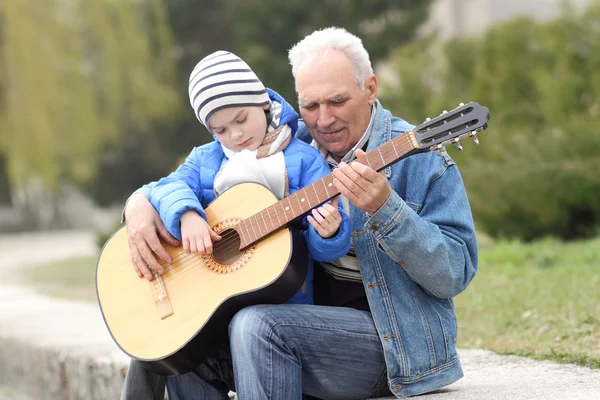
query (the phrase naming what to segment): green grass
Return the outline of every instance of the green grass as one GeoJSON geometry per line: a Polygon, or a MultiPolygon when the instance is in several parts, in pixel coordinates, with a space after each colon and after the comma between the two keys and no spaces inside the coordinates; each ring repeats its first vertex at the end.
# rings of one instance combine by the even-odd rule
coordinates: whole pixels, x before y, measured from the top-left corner
{"type": "Polygon", "coordinates": [[[552,239],[545,239],[529,244],[507,241],[489,243],[481,248],[478,274],[467,290],[455,299],[459,324],[459,346],[465,348],[484,348],[503,354],[516,354],[533,358],[580,364],[594,368],[600,368],[600,239],[568,243],[552,239]]]}
{"type": "Polygon", "coordinates": [[[43,264],[30,269],[25,269],[18,280],[32,285],[41,293],[55,297],[80,300],[96,301],[95,284],[95,274],[97,257],[80,257],[47,264],[43,264]]]}
{"type": "MultiPolygon", "coordinates": [[[[528,244],[512,241],[495,241],[483,236],[479,241],[480,245],[479,272],[467,290],[455,299],[459,324],[459,346],[463,348],[484,348],[503,354],[512,354],[600,368],[600,239],[568,243],[547,239],[528,244]]],[[[22,279],[36,286],[43,293],[62,297],[96,301],[94,281],[96,257],[69,260],[41,266],[24,272],[22,279]]]]}

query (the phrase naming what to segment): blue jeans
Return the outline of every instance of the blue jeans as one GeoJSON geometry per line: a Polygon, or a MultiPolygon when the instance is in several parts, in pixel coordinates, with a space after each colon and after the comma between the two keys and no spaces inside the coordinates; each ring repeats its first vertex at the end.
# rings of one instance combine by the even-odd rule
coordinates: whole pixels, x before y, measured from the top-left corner
{"type": "Polygon", "coordinates": [[[288,304],[282,305],[262,305],[249,307],[236,314],[230,324],[229,329],[231,352],[221,351],[219,357],[184,375],[168,377],[167,382],[169,400],[224,400],[229,389],[236,391],[240,400],[281,399],[290,400],[314,397],[325,399],[361,399],[391,395],[387,385],[386,367],[381,344],[370,313],[349,308],[288,304]]]}

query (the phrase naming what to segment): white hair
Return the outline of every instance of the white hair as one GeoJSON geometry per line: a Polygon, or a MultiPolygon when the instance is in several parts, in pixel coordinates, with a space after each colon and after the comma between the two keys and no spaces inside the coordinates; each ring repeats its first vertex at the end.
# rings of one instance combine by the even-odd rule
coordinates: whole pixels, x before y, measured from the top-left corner
{"type": "Polygon", "coordinates": [[[319,56],[325,57],[330,51],[335,50],[341,51],[351,61],[355,83],[364,91],[365,81],[370,75],[374,73],[367,50],[364,47],[361,39],[342,28],[336,27],[329,27],[324,29],[318,30],[307,36],[290,49],[288,55],[289,61],[292,67],[292,73],[295,79],[299,67],[304,61],[313,59],[319,56]]]}

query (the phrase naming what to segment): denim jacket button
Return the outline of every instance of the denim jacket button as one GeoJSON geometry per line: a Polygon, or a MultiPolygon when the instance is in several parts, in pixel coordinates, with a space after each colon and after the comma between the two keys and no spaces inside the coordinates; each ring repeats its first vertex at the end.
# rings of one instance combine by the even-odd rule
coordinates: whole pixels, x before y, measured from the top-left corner
{"type": "Polygon", "coordinates": [[[378,230],[381,225],[381,222],[376,222],[378,223],[373,224],[371,228],[374,231],[378,230]]]}

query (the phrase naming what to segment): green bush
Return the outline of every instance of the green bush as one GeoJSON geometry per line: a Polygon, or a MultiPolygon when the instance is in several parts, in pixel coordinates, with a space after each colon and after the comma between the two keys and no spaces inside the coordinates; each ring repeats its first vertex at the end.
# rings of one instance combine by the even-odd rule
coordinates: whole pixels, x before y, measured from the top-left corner
{"type": "Polygon", "coordinates": [[[388,60],[400,79],[397,87],[383,86],[380,98],[393,112],[416,124],[444,109],[453,109],[460,102],[476,101],[490,108],[491,119],[488,130],[480,135],[481,148],[465,141],[463,153],[449,149],[464,177],[478,229],[482,229],[493,236],[518,237],[528,240],[549,235],[568,239],[594,236],[600,223],[600,159],[598,155],[600,148],[600,51],[600,4],[596,3],[581,15],[567,12],[562,18],[542,24],[523,17],[494,27],[480,38],[459,39],[441,44],[429,38],[400,48],[388,60]]]}

